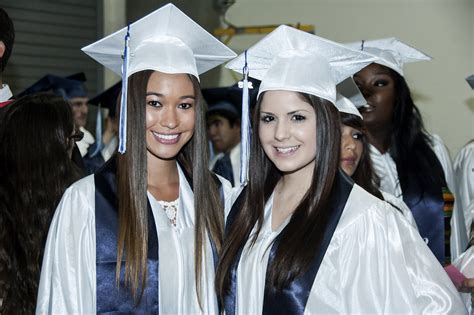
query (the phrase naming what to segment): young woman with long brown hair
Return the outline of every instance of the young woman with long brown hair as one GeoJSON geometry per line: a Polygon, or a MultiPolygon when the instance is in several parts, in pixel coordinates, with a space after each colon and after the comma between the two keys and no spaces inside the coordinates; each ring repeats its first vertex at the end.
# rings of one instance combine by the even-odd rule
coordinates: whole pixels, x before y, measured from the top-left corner
{"type": "Polygon", "coordinates": [[[205,110],[201,97],[198,75],[234,56],[233,52],[201,28],[170,3],[115,34],[82,49],[90,56],[119,73],[123,59],[124,85],[120,119],[119,154],[96,173],[73,185],[64,195],[50,230],[43,266],[38,306],[38,313],[92,313],[125,312],[176,314],[181,313],[214,313],[218,311],[217,300],[213,289],[214,267],[223,240],[224,208],[222,197],[227,199],[230,186],[211,174],[207,168],[207,146],[205,110]],[[111,47],[122,47],[124,35],[130,36],[122,59],[121,51],[111,51],[111,47]],[[111,54],[104,57],[104,52],[111,54]]]}
{"type": "Polygon", "coordinates": [[[227,314],[379,313],[454,313],[463,311],[463,306],[455,289],[447,276],[418,235],[398,211],[385,202],[373,196],[355,184],[339,170],[340,132],[340,119],[334,104],[336,97],[335,85],[370,60],[337,44],[285,26],[281,26],[270,34],[229,65],[233,69],[243,69],[247,57],[249,75],[262,80],[253,125],[255,131],[251,146],[250,179],[245,192],[230,212],[226,225],[226,236],[216,276],[216,288],[227,314]]]}

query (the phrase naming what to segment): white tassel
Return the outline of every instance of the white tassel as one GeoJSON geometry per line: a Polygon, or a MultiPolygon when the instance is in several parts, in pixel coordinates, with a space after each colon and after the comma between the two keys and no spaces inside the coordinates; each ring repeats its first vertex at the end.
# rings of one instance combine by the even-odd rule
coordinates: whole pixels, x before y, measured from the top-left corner
{"type": "Polygon", "coordinates": [[[125,45],[123,57],[124,58],[122,66],[122,93],[120,110],[119,123],[119,139],[118,152],[123,155],[126,151],[127,133],[127,106],[128,84],[128,71],[130,52],[129,53],[130,29],[130,24],[127,29],[127,33],[125,37],[125,45]]]}
{"type": "Polygon", "coordinates": [[[242,184],[246,184],[248,181],[248,176],[249,160],[250,152],[251,130],[250,122],[249,105],[249,89],[248,74],[249,72],[247,62],[247,51],[245,51],[245,65],[243,69],[243,81],[242,88],[243,86],[242,105],[241,134],[241,148],[240,165],[241,163],[240,182],[242,184]]]}

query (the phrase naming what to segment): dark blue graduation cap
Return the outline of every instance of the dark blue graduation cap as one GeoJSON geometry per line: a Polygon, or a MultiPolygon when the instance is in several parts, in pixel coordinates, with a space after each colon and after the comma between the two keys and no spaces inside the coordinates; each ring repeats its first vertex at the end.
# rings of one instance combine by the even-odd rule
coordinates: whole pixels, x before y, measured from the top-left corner
{"type": "Polygon", "coordinates": [[[469,76],[466,79],[467,83],[469,84],[472,89],[474,89],[474,74],[469,76]]]}
{"type": "Polygon", "coordinates": [[[87,92],[84,85],[86,78],[84,73],[79,73],[66,77],[62,77],[50,74],[46,75],[22,92],[16,96],[19,97],[39,92],[45,92],[50,91],[54,94],[68,100],[75,97],[87,97],[87,92]]]}
{"type": "MultiPolygon", "coordinates": [[[[237,116],[240,118],[242,110],[242,89],[239,85],[239,82],[229,87],[225,87],[213,88],[202,89],[202,94],[208,105],[208,116],[214,112],[220,112],[224,111],[237,116]]],[[[252,89],[249,89],[250,108],[254,107],[257,99],[258,89],[260,81],[255,79],[249,78],[249,82],[252,82],[252,89]]]]}
{"type": "Polygon", "coordinates": [[[118,82],[106,90],[90,99],[89,103],[100,107],[109,109],[109,116],[113,118],[116,114],[117,104],[118,98],[122,88],[122,81],[118,82]]]}

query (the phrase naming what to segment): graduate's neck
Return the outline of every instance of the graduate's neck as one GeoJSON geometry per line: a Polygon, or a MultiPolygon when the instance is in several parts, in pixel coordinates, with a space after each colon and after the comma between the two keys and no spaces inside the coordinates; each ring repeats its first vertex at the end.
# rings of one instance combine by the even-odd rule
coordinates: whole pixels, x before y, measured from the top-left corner
{"type": "Polygon", "coordinates": [[[375,147],[380,153],[385,154],[388,150],[390,148],[391,132],[390,133],[391,128],[373,128],[367,127],[368,131],[367,135],[369,143],[375,147]]]}
{"type": "Polygon", "coordinates": [[[158,200],[172,201],[177,199],[179,195],[179,173],[176,159],[165,160],[159,159],[152,155],[151,153],[147,152],[147,181],[148,191],[158,200]]]}

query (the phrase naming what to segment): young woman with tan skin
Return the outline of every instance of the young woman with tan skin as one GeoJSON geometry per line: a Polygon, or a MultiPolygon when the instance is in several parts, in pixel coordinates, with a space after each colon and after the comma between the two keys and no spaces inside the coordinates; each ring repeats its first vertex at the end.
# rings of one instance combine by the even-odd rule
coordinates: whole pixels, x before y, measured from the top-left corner
{"type": "Polygon", "coordinates": [[[218,305],[213,286],[214,268],[222,244],[224,224],[224,207],[228,207],[230,184],[221,181],[208,170],[205,110],[199,87],[199,74],[235,56],[233,52],[192,21],[172,4],[168,4],[129,26],[129,40],[122,60],[120,50],[103,59],[104,51],[110,53],[112,47],[121,47],[127,30],[121,30],[100,41],[83,48],[87,54],[119,73],[124,59],[124,80],[129,84],[122,89],[121,123],[120,130],[126,132],[126,137],[120,133],[119,142],[119,153],[98,172],[72,185],[64,195],[53,220],[48,238],[42,272],[37,313],[116,313],[179,314],[218,313],[218,305]],[[172,21],[176,24],[159,25],[164,21],[172,21]],[[127,120],[126,130],[122,118],[127,120]]]}
{"type": "Polygon", "coordinates": [[[336,94],[335,85],[366,62],[365,57],[343,49],[336,43],[285,26],[281,26],[227,66],[234,70],[245,69],[247,59],[249,75],[262,80],[254,116],[250,157],[249,182],[245,192],[231,210],[226,223],[226,236],[216,275],[216,289],[227,314],[266,314],[347,313],[375,314],[390,313],[437,313],[464,312],[464,307],[453,285],[416,232],[396,209],[362,189],[339,170],[340,140],[340,119],[335,105],[336,94]],[[416,263],[421,259],[430,263],[426,266],[416,263]],[[347,61],[344,65],[340,63],[341,58],[347,61]]]}
{"type": "MultiPolygon", "coordinates": [[[[361,110],[367,131],[367,135],[370,146],[370,154],[375,171],[380,179],[380,190],[386,191],[403,200],[411,210],[421,235],[440,262],[445,265],[450,262],[452,254],[455,258],[466,246],[467,236],[461,210],[453,200],[456,192],[451,161],[446,148],[438,136],[428,134],[424,128],[421,114],[413,101],[407,84],[402,74],[402,67],[405,62],[428,59],[427,56],[395,39],[382,39],[384,40],[365,41],[362,49],[377,59],[354,75],[354,79],[369,104],[361,110]]],[[[360,48],[361,43],[353,45],[360,48]]]]}

